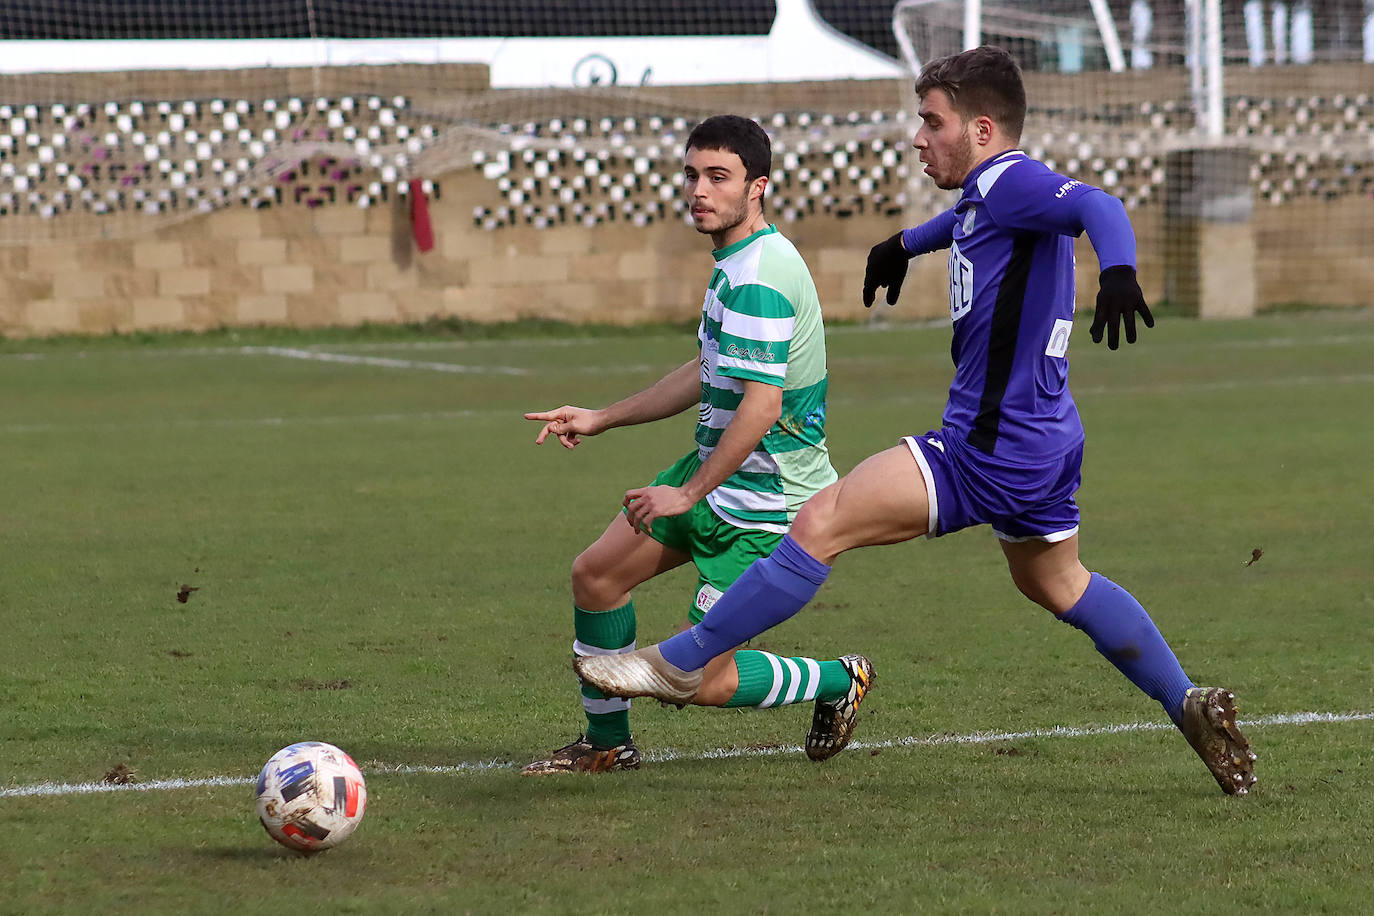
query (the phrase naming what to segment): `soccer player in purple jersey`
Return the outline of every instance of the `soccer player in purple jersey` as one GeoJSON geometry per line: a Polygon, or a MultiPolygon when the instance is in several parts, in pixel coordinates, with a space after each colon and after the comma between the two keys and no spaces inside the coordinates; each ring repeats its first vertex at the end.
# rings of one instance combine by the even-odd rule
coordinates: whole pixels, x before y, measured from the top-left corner
{"type": "MultiPolygon", "coordinates": [[[[1014,583],[1028,598],[1088,635],[1099,652],[1166,711],[1227,794],[1244,795],[1255,784],[1254,753],[1236,725],[1234,696],[1222,687],[1200,688],[1188,678],[1148,614],[1125,588],[1081,565],[1076,502],[1085,434],[1067,384],[1067,350],[1075,303],[1072,237],[1086,231],[1102,266],[1091,339],[1117,349],[1123,323],[1128,344],[1136,341],[1136,315],[1150,328],[1154,323],[1136,279],[1134,234],[1121,202],[1101,190],[1061,175],[1017,149],[1026,110],[1024,85],[1016,62],[1001,48],[983,47],[931,61],[915,83],[923,122],[914,140],[926,173],[940,188],[962,191],[956,206],[875,246],[868,257],[863,293],[866,306],[884,286],[888,303],[895,304],[911,257],[948,248],[954,376],[941,426],[872,456],[810,499],[771,556],[754,562],[693,628],[633,654],[577,660],[579,676],[612,696],[653,696],[672,703],[693,695],[705,663],[797,613],[815,594],[838,555],[854,548],[939,536],[986,523],[998,537],[1014,583]]],[[[808,741],[844,745],[853,730],[862,693],[837,702],[828,722],[818,714],[808,741]]]]}

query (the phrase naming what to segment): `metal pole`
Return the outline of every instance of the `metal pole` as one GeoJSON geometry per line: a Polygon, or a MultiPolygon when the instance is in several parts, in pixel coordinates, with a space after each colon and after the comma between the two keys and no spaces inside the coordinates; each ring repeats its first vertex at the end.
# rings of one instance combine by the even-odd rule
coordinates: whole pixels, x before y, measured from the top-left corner
{"type": "Polygon", "coordinates": [[[1207,109],[1207,135],[1214,140],[1220,139],[1224,132],[1222,45],[1221,6],[1220,0],[1205,0],[1205,9],[1207,109]]]}
{"type": "Polygon", "coordinates": [[[1185,0],[1184,6],[1185,16],[1185,65],[1189,71],[1190,87],[1190,98],[1195,117],[1196,130],[1205,133],[1207,129],[1207,121],[1202,59],[1202,0],[1185,0]]]}
{"type": "Polygon", "coordinates": [[[964,17],[964,50],[981,46],[981,30],[982,8],[981,0],[965,0],[964,17]]]}
{"type": "Polygon", "coordinates": [[[1122,72],[1125,68],[1125,60],[1119,37],[1106,0],[1089,0],[1100,33],[1110,69],[1114,72],[1122,72]]]}

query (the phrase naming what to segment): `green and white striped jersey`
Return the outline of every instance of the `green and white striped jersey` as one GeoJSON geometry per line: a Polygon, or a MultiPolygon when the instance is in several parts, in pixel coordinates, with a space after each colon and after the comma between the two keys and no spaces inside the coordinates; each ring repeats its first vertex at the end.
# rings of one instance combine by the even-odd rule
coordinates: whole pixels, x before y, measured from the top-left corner
{"type": "Polygon", "coordinates": [[[721,519],[740,527],[785,533],[805,500],[838,478],[829,460],[825,434],[827,373],[824,331],[818,295],[806,264],[792,243],[771,226],[713,254],[717,263],[705,296],[698,336],[701,355],[702,398],[695,437],[702,461],[710,455],[741,401],[745,379],[782,387],[782,414],[740,468],[706,497],[711,507],[721,519]]]}

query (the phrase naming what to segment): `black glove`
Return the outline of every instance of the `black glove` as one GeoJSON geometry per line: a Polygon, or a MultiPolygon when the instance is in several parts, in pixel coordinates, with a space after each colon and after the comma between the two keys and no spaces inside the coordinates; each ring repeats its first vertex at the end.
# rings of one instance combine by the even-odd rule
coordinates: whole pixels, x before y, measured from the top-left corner
{"type": "Polygon", "coordinates": [[[1154,319],[1145,301],[1137,280],[1135,268],[1123,264],[1105,269],[1100,273],[1095,315],[1089,332],[1094,343],[1101,343],[1104,326],[1107,331],[1108,348],[1112,350],[1118,349],[1120,324],[1124,320],[1127,344],[1134,344],[1137,338],[1135,315],[1139,311],[1146,328],[1154,328],[1154,319]]]}
{"type": "Polygon", "coordinates": [[[880,287],[887,287],[886,299],[887,305],[895,305],[907,272],[909,260],[914,256],[903,246],[900,232],[871,248],[866,264],[863,291],[863,300],[865,307],[871,307],[875,298],[876,290],[880,287]]]}

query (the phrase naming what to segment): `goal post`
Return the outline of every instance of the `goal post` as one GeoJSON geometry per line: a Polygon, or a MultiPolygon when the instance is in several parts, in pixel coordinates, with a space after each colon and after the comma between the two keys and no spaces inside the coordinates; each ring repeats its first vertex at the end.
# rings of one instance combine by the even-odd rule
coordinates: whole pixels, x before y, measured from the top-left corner
{"type": "MultiPolygon", "coordinates": [[[[1027,84],[1029,109],[1022,143],[1025,150],[1063,173],[1101,187],[1123,200],[1136,227],[1146,296],[1200,315],[1233,316],[1288,303],[1374,304],[1358,286],[1374,279],[1374,269],[1360,252],[1374,242],[1374,76],[1374,4],[1197,0],[981,0],[901,0],[894,8],[893,29],[908,66],[914,73],[928,60],[964,49],[970,38],[1007,48],[1021,65],[1027,84]],[[977,6],[976,27],[964,18],[977,6]]],[[[1080,302],[1090,301],[1092,270],[1080,270],[1080,302]]],[[[1093,265],[1091,248],[1080,240],[1080,264],[1093,265]]]]}
{"type": "MultiPolygon", "coordinates": [[[[755,118],[773,137],[768,213],[807,252],[833,316],[870,317],[856,302],[866,252],[874,241],[939,212],[952,202],[913,167],[913,74],[923,60],[961,49],[970,36],[1007,47],[1023,66],[1031,105],[1022,142],[1029,154],[1123,199],[1136,228],[1147,295],[1202,314],[1238,314],[1288,303],[1367,304],[1374,282],[1369,195],[1374,189],[1374,6],[1367,0],[1227,0],[1207,56],[1200,42],[1205,0],[905,0],[892,6],[848,0],[704,0],[688,5],[642,0],[437,4],[411,0],[254,0],[149,4],[86,0],[79,4],[21,3],[0,24],[0,256],[27,269],[0,279],[0,332],[8,326],[90,330],[261,321],[403,320],[421,314],[503,316],[531,301],[550,303],[549,313],[606,316],[596,284],[544,281],[611,269],[622,298],[641,298],[659,319],[696,297],[694,274],[666,250],[628,258],[627,246],[666,246],[688,217],[681,196],[681,145],[701,118],[726,111],[755,118]],[[240,242],[270,232],[281,245],[240,242]],[[1200,127],[1198,98],[1213,115],[1200,127]],[[1205,82],[1205,57],[1220,78],[1205,82]]],[[[942,265],[923,258],[913,289],[936,289],[942,265]]],[[[1091,250],[1082,250],[1080,304],[1092,301],[1091,250]]]]}

